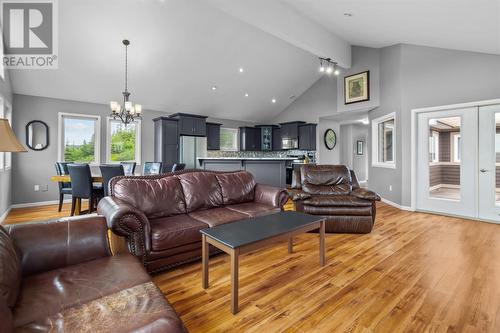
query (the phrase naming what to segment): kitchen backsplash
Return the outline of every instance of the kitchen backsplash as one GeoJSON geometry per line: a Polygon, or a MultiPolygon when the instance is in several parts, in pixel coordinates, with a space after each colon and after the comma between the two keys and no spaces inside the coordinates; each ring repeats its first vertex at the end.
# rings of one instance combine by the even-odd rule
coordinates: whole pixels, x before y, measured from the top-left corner
{"type": "Polygon", "coordinates": [[[215,158],[224,157],[250,158],[260,157],[267,158],[271,157],[275,158],[279,158],[291,156],[295,157],[296,156],[307,155],[316,157],[316,151],[298,150],[289,150],[285,151],[207,151],[207,157],[215,158]]]}

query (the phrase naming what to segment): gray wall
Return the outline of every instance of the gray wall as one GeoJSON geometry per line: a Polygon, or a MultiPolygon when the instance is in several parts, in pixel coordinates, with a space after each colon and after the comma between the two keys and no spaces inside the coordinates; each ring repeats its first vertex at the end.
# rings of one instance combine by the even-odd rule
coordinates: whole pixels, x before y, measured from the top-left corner
{"type": "Polygon", "coordinates": [[[368,152],[366,144],[368,137],[368,125],[356,124],[344,124],[340,126],[340,140],[339,144],[341,144],[340,149],[340,164],[343,164],[354,170],[359,181],[366,181],[368,176],[368,152]],[[362,141],[364,144],[363,150],[363,155],[357,155],[357,141],[362,141]]]}
{"type": "MultiPolygon", "coordinates": [[[[58,113],[62,112],[95,115],[101,115],[101,162],[105,164],[106,144],[106,117],[110,114],[108,105],[72,101],[15,94],[13,106],[14,111],[14,131],[18,137],[25,138],[25,124],[32,120],[42,120],[48,124],[50,135],[50,145],[46,150],[40,151],[29,150],[29,152],[13,155],[13,172],[12,177],[14,186],[12,190],[12,204],[18,204],[51,201],[58,199],[58,190],[57,183],[50,182],[50,177],[55,174],[54,163],[58,158],[58,113]],[[47,192],[34,192],[34,184],[49,186],[47,192]]],[[[143,113],[141,133],[142,148],[141,153],[141,162],[154,160],[153,145],[153,138],[154,132],[152,118],[169,115],[164,112],[145,110],[143,113]]],[[[210,118],[209,120],[218,122],[228,127],[236,127],[250,124],[243,122],[210,118]]]]}
{"type": "MultiPolygon", "coordinates": [[[[11,192],[12,184],[11,180],[12,176],[12,169],[10,170],[3,170],[0,174],[0,217],[7,211],[11,204],[11,192]]],[[[5,74],[5,80],[0,80],[0,95],[10,102],[12,104],[13,99],[9,73],[6,69],[5,74]]],[[[0,219],[0,223],[2,222],[0,219]]]]}

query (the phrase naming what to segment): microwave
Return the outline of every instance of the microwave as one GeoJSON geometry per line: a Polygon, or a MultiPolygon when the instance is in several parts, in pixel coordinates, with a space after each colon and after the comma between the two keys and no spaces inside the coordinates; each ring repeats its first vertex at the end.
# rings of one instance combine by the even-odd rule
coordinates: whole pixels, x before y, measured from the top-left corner
{"type": "Polygon", "coordinates": [[[282,149],[298,149],[298,141],[297,139],[283,138],[282,141],[282,149]]]}

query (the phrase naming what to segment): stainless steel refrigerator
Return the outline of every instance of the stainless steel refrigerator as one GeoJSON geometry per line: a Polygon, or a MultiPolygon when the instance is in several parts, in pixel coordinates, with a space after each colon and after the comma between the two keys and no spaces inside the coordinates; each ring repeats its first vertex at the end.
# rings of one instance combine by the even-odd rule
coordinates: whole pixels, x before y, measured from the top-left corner
{"type": "Polygon", "coordinates": [[[180,136],[180,163],[184,163],[186,165],[185,169],[197,169],[201,168],[198,162],[197,157],[206,157],[207,147],[207,141],[205,137],[180,136]]]}

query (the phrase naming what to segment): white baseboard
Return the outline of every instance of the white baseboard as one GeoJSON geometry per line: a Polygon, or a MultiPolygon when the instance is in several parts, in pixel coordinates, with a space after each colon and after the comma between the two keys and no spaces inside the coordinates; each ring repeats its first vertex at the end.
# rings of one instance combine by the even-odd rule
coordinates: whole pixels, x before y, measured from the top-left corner
{"type": "MultiPolygon", "coordinates": [[[[35,202],[29,203],[15,204],[11,205],[10,209],[11,208],[24,208],[29,207],[42,206],[58,204],[59,202],[59,200],[52,200],[50,201],[35,202]]],[[[62,202],[64,203],[71,203],[71,199],[67,199],[62,202]]]]}
{"type": "Polygon", "coordinates": [[[381,201],[389,205],[399,209],[401,210],[410,211],[414,211],[411,207],[407,206],[404,206],[391,201],[384,198],[381,198],[381,201]]]}
{"type": "Polygon", "coordinates": [[[0,216],[0,225],[3,224],[3,223],[5,220],[7,216],[11,210],[11,207],[8,207],[6,211],[0,216]]]}

